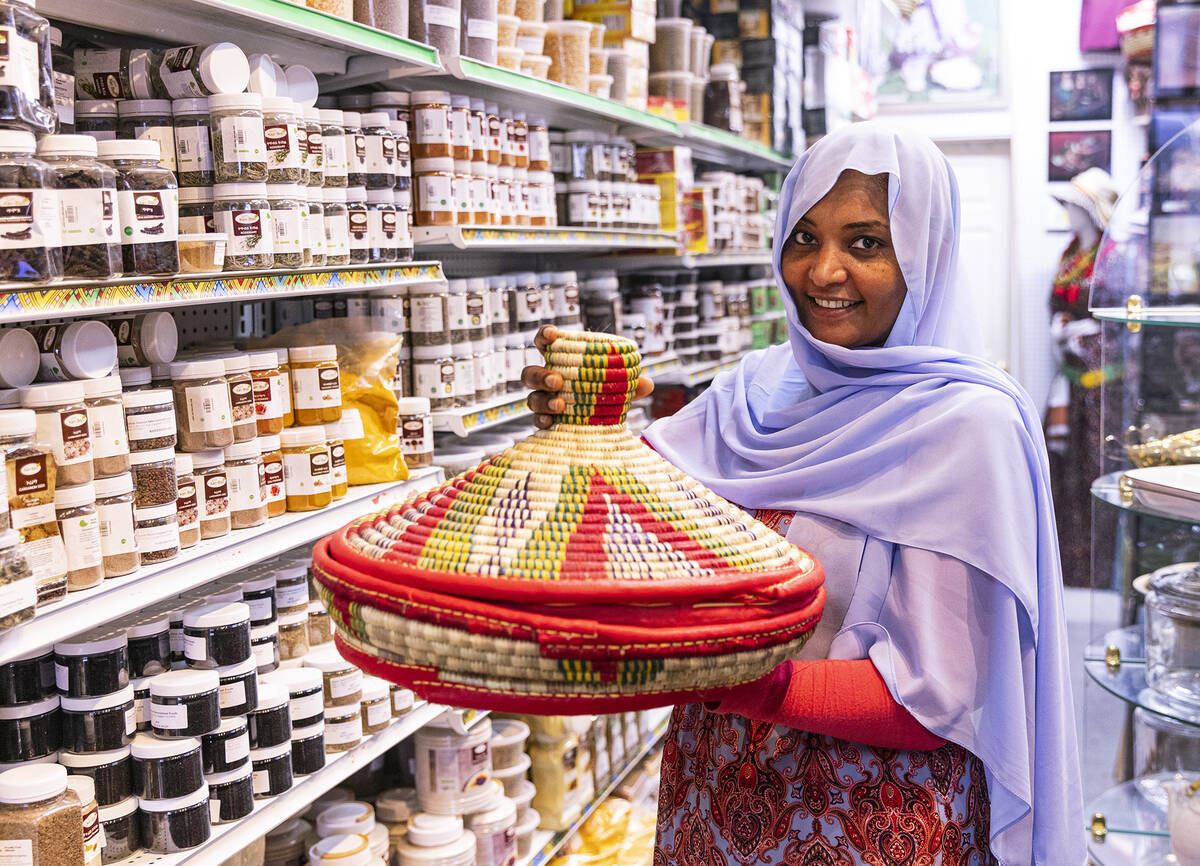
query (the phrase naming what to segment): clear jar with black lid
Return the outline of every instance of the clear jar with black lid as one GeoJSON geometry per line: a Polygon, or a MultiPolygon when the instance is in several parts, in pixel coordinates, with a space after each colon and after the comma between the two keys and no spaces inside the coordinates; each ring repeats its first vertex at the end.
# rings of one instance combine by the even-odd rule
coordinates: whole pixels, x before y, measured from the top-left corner
{"type": "Polygon", "coordinates": [[[244,716],[254,710],[258,701],[257,661],[252,654],[245,662],[218,669],[220,680],[219,702],[222,718],[244,716]]]}
{"type": "Polygon", "coordinates": [[[53,754],[61,748],[62,725],[59,696],[52,696],[36,702],[14,706],[0,706],[0,762],[11,764],[36,760],[53,754]]]}
{"type": "Polygon", "coordinates": [[[201,737],[201,751],[204,776],[208,776],[215,773],[225,773],[248,764],[250,749],[250,744],[247,721],[245,717],[233,716],[224,718],[217,730],[201,737]]]}
{"type": "Polygon", "coordinates": [[[324,723],[323,719],[310,726],[293,728],[291,744],[293,772],[296,776],[310,775],[323,768],[325,763],[324,723]]]}
{"type": "Polygon", "coordinates": [[[235,822],[249,815],[253,811],[254,796],[251,764],[247,761],[244,765],[224,773],[213,774],[206,778],[209,794],[209,803],[213,824],[221,824],[235,822]]]}
{"type": "Polygon", "coordinates": [[[244,602],[202,604],[184,613],[184,653],[190,667],[197,668],[210,668],[226,667],[240,664],[251,658],[250,641],[250,609],[244,602]]]}
{"type": "Polygon", "coordinates": [[[323,184],[325,188],[349,186],[348,174],[349,166],[343,112],[337,109],[320,109],[321,137],[323,156],[323,184]]]}
{"type": "Polygon", "coordinates": [[[185,796],[198,790],[204,783],[203,772],[202,749],[200,740],[192,737],[163,739],[143,733],[134,737],[130,745],[132,761],[132,790],[134,795],[144,799],[161,800],[185,796]]]}
{"type": "Polygon", "coordinates": [[[209,794],[206,783],[199,790],[182,798],[159,800],[139,799],[138,804],[139,834],[145,849],[155,854],[172,854],[198,847],[208,840],[211,834],[209,794]]]}
{"type": "Polygon", "coordinates": [[[177,171],[177,166],[171,101],[166,99],[130,99],[118,101],[118,138],[128,140],[151,140],[158,143],[160,151],[158,166],[173,173],[177,171]]]}
{"type": "Polygon", "coordinates": [[[52,650],[39,650],[33,653],[21,656],[0,666],[0,707],[37,702],[57,694],[55,684],[54,656],[52,650]]]}
{"type": "Polygon", "coordinates": [[[185,188],[210,186],[214,181],[214,160],[209,121],[208,98],[181,98],[173,101],[172,106],[174,138],[179,185],[185,188]]]}
{"type": "Polygon", "coordinates": [[[136,729],[136,715],[134,711],[134,691],[131,685],[112,694],[88,698],[61,698],[61,714],[63,734],[62,747],[71,752],[95,752],[116,750],[128,744],[136,729]]]}
{"type": "Polygon", "coordinates": [[[367,163],[367,141],[361,126],[361,113],[354,111],[342,111],[342,122],[346,146],[347,174],[347,187],[366,187],[367,163]]]}
{"type": "Polygon", "coordinates": [[[247,719],[249,728],[251,749],[263,749],[275,747],[290,740],[292,729],[289,707],[289,693],[283,686],[264,682],[260,687],[257,707],[250,711],[247,719]]]}
{"type": "Polygon", "coordinates": [[[225,270],[270,269],[274,264],[274,230],[266,183],[261,182],[243,183],[218,183],[213,189],[213,211],[216,230],[226,234],[225,270]]]}
{"type": "Polygon", "coordinates": [[[54,649],[55,682],[60,693],[71,698],[96,697],[120,691],[129,684],[128,640],[124,629],[111,630],[85,634],[73,639],[56,643],[54,649]]]}
{"type": "MultiPolygon", "coordinates": [[[[0,194],[5,197],[6,231],[0,239],[0,279],[27,282],[44,282],[58,278],[62,272],[62,260],[59,204],[54,189],[54,172],[46,163],[34,158],[35,142],[32,134],[15,130],[0,130],[0,194]]],[[[5,88],[0,85],[0,97],[5,88]]]]}
{"type": "Polygon", "coordinates": [[[95,785],[95,795],[98,806],[102,808],[118,803],[132,794],[132,770],[131,747],[126,745],[113,750],[83,753],[63,751],[58,754],[58,763],[66,767],[71,775],[80,775],[90,777],[95,785]]]}
{"type": "MultiPolygon", "coordinates": [[[[407,219],[398,220],[394,200],[394,192],[390,187],[366,190],[366,203],[368,222],[369,254],[369,263],[388,263],[400,261],[401,234],[408,235],[407,219]]],[[[411,259],[411,236],[409,236],[409,260],[411,259]]]]}
{"type": "Polygon", "coordinates": [[[220,726],[219,676],[216,670],[181,669],[153,677],[150,682],[150,705],[151,726],[155,736],[167,738],[196,737],[215,730],[220,726]]]}
{"type": "Polygon", "coordinates": [[[371,247],[370,226],[366,202],[367,192],[364,187],[353,185],[346,189],[347,224],[349,237],[349,264],[365,264],[370,261],[371,247]]]}
{"type": "Polygon", "coordinates": [[[267,184],[308,184],[306,162],[302,159],[301,144],[298,133],[299,125],[304,121],[297,116],[298,105],[286,97],[274,96],[264,96],[262,100],[265,145],[268,157],[268,169],[267,184]]]}
{"type": "Polygon", "coordinates": [[[293,786],[292,755],[290,739],[278,746],[260,749],[252,749],[251,756],[254,794],[256,798],[263,798],[277,796],[293,786]]]}
{"type": "Polygon", "coordinates": [[[150,140],[117,140],[100,142],[98,146],[99,159],[114,167],[117,177],[117,199],[123,259],[123,273],[127,276],[171,276],[179,271],[178,236],[178,191],[175,175],[169,170],[159,167],[159,144],[150,140]]]}
{"type": "Polygon", "coordinates": [[[214,159],[214,181],[219,184],[230,183],[261,183],[268,179],[268,156],[264,135],[262,96],[255,93],[232,94],[216,94],[208,97],[209,121],[214,159]]]}
{"type": "Polygon", "coordinates": [[[166,614],[129,626],[126,631],[128,642],[129,668],[131,678],[141,678],[166,672],[171,669],[170,624],[166,614]]]}
{"type": "Polygon", "coordinates": [[[95,139],[86,135],[55,135],[43,137],[38,143],[38,156],[51,167],[60,208],[60,223],[64,277],[105,279],[120,275],[122,268],[120,241],[117,225],[116,174],[112,168],[97,161],[97,144],[95,139]]]}

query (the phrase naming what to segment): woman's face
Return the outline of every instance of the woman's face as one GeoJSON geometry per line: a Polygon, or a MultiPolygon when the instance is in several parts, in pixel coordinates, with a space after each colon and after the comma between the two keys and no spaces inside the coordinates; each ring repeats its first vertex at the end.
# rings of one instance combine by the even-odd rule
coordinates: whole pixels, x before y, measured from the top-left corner
{"type": "Polygon", "coordinates": [[[802,324],[817,340],[848,348],[883,345],[898,316],[907,291],[891,239],[887,202],[887,175],[866,175],[849,169],[843,172],[832,189],[801,218],[786,241],[782,256],[782,276],[795,301],[802,324]]]}

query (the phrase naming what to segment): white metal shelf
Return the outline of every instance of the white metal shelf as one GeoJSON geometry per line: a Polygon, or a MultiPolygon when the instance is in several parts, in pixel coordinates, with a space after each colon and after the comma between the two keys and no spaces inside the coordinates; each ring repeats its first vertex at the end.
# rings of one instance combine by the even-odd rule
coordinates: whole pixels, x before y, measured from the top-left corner
{"type": "Polygon", "coordinates": [[[317,268],[313,269],[234,272],[209,275],[185,275],[159,279],[131,278],[108,281],[73,281],[40,286],[0,284],[0,324],[28,322],[32,320],[149,309],[169,309],[195,305],[242,301],[255,301],[338,293],[374,291],[446,280],[438,261],[418,261],[382,266],[317,268]]]}
{"type": "Polygon", "coordinates": [[[673,248],[677,240],[676,233],[609,229],[591,229],[575,227],[511,227],[448,226],[444,227],[413,227],[414,244],[422,252],[501,249],[508,253],[568,253],[598,249],[648,249],[673,248]]]}
{"type": "Polygon", "coordinates": [[[708,254],[658,255],[620,255],[595,259],[589,263],[620,271],[635,271],[661,269],[697,269],[758,265],[770,265],[772,253],[768,250],[754,250],[752,251],[736,251],[708,254]]]}
{"type": "Polygon", "coordinates": [[[656,383],[667,385],[683,385],[691,388],[711,381],[720,373],[735,369],[740,362],[740,358],[726,361],[717,362],[705,361],[678,367],[661,375],[656,379],[656,383]]]}
{"type": "Polygon", "coordinates": [[[39,608],[34,618],[0,635],[0,664],[39,651],[76,634],[132,614],[287,550],[316,540],[360,516],[395,503],[439,483],[443,476],[441,468],[433,467],[415,470],[407,481],[351,487],[347,497],[320,511],[287,514],[252,529],[234,531],[223,537],[204,541],[180,553],[174,560],[142,568],[127,576],[110,579],[91,589],[68,594],[64,599],[39,608]]]}
{"type": "MultiPolygon", "coordinates": [[[[435,704],[420,704],[386,729],[364,739],[360,745],[335,756],[327,755],[327,765],[312,775],[297,777],[292,788],[274,797],[256,801],[254,811],[248,816],[235,822],[213,826],[209,840],[198,847],[174,854],[157,854],[143,852],[121,862],[126,866],[214,866],[225,861],[253,842],[306,809],[322,795],[422,728],[445,716],[461,719],[463,711],[454,710],[435,704]]],[[[488,713],[471,713],[471,723],[485,717],[488,713]]]]}

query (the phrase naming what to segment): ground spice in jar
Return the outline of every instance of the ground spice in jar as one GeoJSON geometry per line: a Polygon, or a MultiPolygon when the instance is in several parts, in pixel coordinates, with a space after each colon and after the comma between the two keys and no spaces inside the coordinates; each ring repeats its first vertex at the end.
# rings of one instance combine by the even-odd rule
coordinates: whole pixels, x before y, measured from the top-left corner
{"type": "Polygon", "coordinates": [[[370,735],[383,730],[391,723],[392,716],[388,683],[376,677],[365,677],[363,680],[361,708],[363,731],[364,735],[370,735]]]}
{"type": "Polygon", "coordinates": [[[183,451],[192,452],[225,447],[233,443],[232,415],[224,363],[219,360],[197,360],[171,363],[170,368],[178,429],[179,448],[183,451]]]}
{"type": "Polygon", "coordinates": [[[308,612],[308,640],[310,647],[314,647],[326,644],[333,640],[333,628],[331,619],[328,612],[321,601],[314,601],[309,603],[308,612]]]}
{"type": "Polygon", "coordinates": [[[255,407],[253,382],[249,369],[249,357],[244,354],[223,355],[221,359],[225,367],[225,376],[228,386],[235,442],[244,442],[251,441],[257,436],[257,423],[255,419],[255,407]]]}
{"type": "Polygon", "coordinates": [[[229,515],[232,529],[242,529],[260,525],[266,522],[268,513],[263,482],[263,467],[259,444],[254,440],[234,444],[225,449],[224,455],[229,497],[229,515]]]}
{"type": "Polygon", "coordinates": [[[170,448],[159,449],[136,452],[130,455],[131,465],[131,473],[135,490],[135,508],[142,509],[176,503],[178,492],[176,479],[175,452],[170,448]]]}
{"type": "Polygon", "coordinates": [[[98,145],[99,159],[113,167],[117,176],[117,199],[124,275],[169,276],[179,271],[178,236],[178,188],[174,173],[158,166],[159,152],[158,143],[150,140],[116,140],[102,142],[98,145]]]}
{"type": "Polygon", "coordinates": [[[66,591],[67,559],[54,511],[57,470],[57,464],[50,447],[34,443],[36,423],[33,411],[20,410],[0,412],[0,440],[6,451],[6,467],[8,504],[12,525],[20,537],[20,549],[35,577],[38,605],[65,597],[66,591]]]}
{"type": "Polygon", "coordinates": [[[321,671],[323,678],[324,695],[326,707],[337,707],[351,705],[357,707],[362,695],[362,671],[343,658],[333,646],[326,646],[310,653],[304,660],[304,666],[321,671]]]}
{"type": "Polygon", "coordinates": [[[139,567],[139,561],[135,535],[134,510],[135,497],[133,480],[130,472],[108,478],[98,479],[94,482],[104,578],[111,578],[131,573],[139,567]]]}
{"type": "Polygon", "coordinates": [[[249,356],[249,370],[252,381],[257,436],[280,433],[283,429],[282,383],[276,353],[272,351],[254,353],[249,356]]]}
{"type": "Polygon", "coordinates": [[[349,705],[326,707],[324,715],[324,736],[326,752],[331,754],[347,751],[360,743],[363,735],[362,724],[362,716],[358,702],[349,705]]]}
{"type": "Polygon", "coordinates": [[[85,402],[88,410],[89,430],[93,447],[93,469],[96,477],[108,477],[129,471],[129,446],[121,399],[122,389],[121,381],[118,375],[114,374],[102,378],[85,380],[84,384],[85,402]]]}
{"type": "Polygon", "coordinates": [[[330,491],[333,501],[341,500],[348,492],[348,472],[346,467],[344,437],[342,430],[342,421],[324,425],[326,440],[329,455],[330,477],[330,491]]]}
{"type": "Polygon", "coordinates": [[[197,492],[197,507],[199,512],[201,537],[205,539],[225,536],[232,529],[229,507],[228,477],[225,468],[223,451],[215,449],[194,454],[192,460],[197,492]]]}
{"type": "Polygon", "coordinates": [[[199,522],[199,499],[191,455],[187,454],[176,454],[176,478],[177,490],[176,509],[180,547],[185,549],[193,546],[201,540],[201,532],[199,522]]]}
{"type": "Polygon", "coordinates": [[[12,769],[0,774],[0,836],[11,847],[24,848],[29,866],[84,866],[81,804],[75,794],[67,789],[67,768],[54,764],[40,764],[12,769]],[[28,840],[28,845],[21,845],[22,840],[28,840]]]}
{"type": "Polygon", "coordinates": [[[281,434],[287,511],[310,511],[325,507],[332,502],[330,460],[323,427],[291,427],[281,434]]]}
{"type": "Polygon", "coordinates": [[[427,397],[410,397],[399,400],[398,413],[398,427],[402,442],[402,451],[406,465],[411,468],[433,465],[434,448],[433,441],[433,431],[430,401],[427,397]]]}
{"type": "Polygon", "coordinates": [[[289,661],[302,658],[309,652],[309,647],[307,635],[307,614],[280,615],[278,622],[278,641],[280,661],[289,661]]]}
{"type": "Polygon", "coordinates": [[[179,531],[175,502],[167,505],[135,510],[135,536],[139,554],[139,561],[142,566],[153,564],[174,558],[180,549],[179,531]]]}
{"type": "Polygon", "coordinates": [[[330,423],[340,420],[342,412],[341,388],[336,345],[316,345],[290,348],[289,353],[289,362],[295,423],[302,426],[330,423]]]}
{"type": "Polygon", "coordinates": [[[68,592],[87,589],[97,585],[104,579],[99,522],[95,502],[95,489],[92,483],[70,487],[57,487],[55,494],[55,506],[56,518],[66,551],[68,564],[67,581],[68,592]]]}
{"type": "MultiPolygon", "coordinates": [[[[0,192],[6,200],[5,232],[0,237],[0,280],[35,282],[51,280],[62,274],[60,215],[54,191],[53,172],[47,164],[32,157],[35,147],[32,133],[4,129],[0,134],[0,192]]],[[[1,100],[4,86],[0,86],[1,100]]]]}
{"type": "Polygon", "coordinates": [[[286,493],[282,451],[278,433],[258,437],[263,471],[263,486],[269,518],[279,517],[286,513],[286,493]]]}
{"type": "Polygon", "coordinates": [[[21,391],[22,406],[36,411],[37,441],[51,444],[56,464],[56,485],[68,486],[90,482],[94,477],[92,462],[92,444],[82,382],[60,382],[49,384],[31,386],[21,391]]]}

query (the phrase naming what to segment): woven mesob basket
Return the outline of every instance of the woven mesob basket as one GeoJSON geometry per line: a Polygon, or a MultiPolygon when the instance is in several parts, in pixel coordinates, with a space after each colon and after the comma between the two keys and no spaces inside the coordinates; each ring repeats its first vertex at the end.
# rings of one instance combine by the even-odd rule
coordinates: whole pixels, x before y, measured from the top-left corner
{"type": "Polygon", "coordinates": [[[823,570],[812,557],[667,463],[623,426],[641,368],[634,343],[597,333],[565,333],[548,348],[547,365],[564,376],[566,408],[554,425],[430,492],[351,524],[316,545],[313,573],[336,626],[338,647],[347,659],[430,700],[467,707],[520,712],[571,714],[623,711],[684,702],[757,679],[802,649],[824,605],[823,570]]]}

